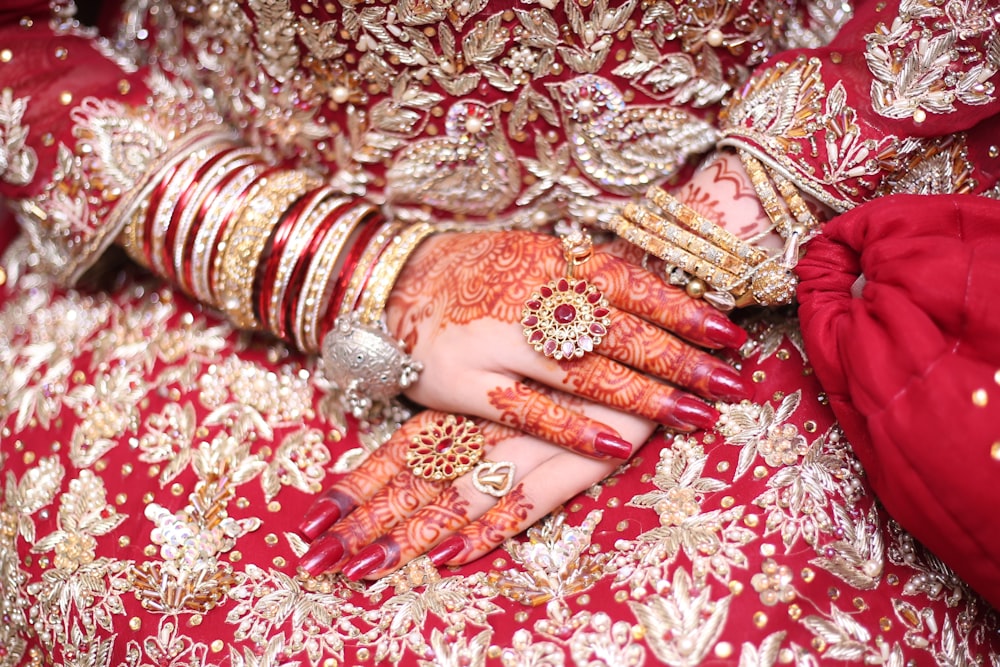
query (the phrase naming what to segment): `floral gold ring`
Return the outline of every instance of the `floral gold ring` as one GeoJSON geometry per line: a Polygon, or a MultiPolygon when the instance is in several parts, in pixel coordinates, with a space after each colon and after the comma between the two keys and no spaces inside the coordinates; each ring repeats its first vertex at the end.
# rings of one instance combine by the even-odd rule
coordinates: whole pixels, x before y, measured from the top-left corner
{"type": "Polygon", "coordinates": [[[558,360],[579,358],[596,348],[607,333],[610,322],[610,309],[607,300],[598,288],[584,280],[572,277],[574,268],[587,262],[593,254],[593,245],[590,236],[583,232],[577,231],[563,237],[562,241],[564,254],[567,261],[567,275],[539,287],[523,305],[521,322],[526,340],[537,351],[548,357],[558,360]]]}
{"type": "Polygon", "coordinates": [[[454,415],[447,415],[435,420],[410,439],[406,453],[406,463],[415,475],[432,481],[451,481],[473,469],[483,456],[485,440],[477,425],[470,419],[454,415]]]}

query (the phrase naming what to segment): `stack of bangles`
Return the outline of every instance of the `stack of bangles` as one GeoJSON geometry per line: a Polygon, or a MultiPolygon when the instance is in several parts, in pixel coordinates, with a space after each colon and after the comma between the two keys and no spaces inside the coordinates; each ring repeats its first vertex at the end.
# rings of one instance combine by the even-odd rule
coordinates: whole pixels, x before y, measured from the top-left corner
{"type": "Polygon", "coordinates": [[[131,258],[203,302],[215,306],[240,328],[269,332],[307,353],[323,352],[327,375],[341,390],[347,408],[358,418],[379,421],[400,419],[391,399],[416,380],[421,367],[406,355],[403,346],[389,335],[381,319],[391,288],[411,252],[437,228],[433,224],[388,222],[376,204],[339,192],[310,171],[269,165],[259,150],[239,146],[226,134],[186,143],[160,161],[142,186],[141,196],[128,211],[120,241],[131,258]]]}
{"type": "Polygon", "coordinates": [[[653,186],[647,191],[647,205],[627,204],[620,215],[614,217],[609,226],[618,235],[664,261],[673,281],[683,285],[691,296],[704,298],[722,310],[749,305],[775,306],[790,303],[794,298],[797,280],[792,271],[798,259],[801,246],[819,231],[820,222],[792,182],[777,172],[769,171],[757,158],[741,150],[740,157],[772,226],[787,242],[782,253],[770,253],[736,236],[715,224],[659,187],[653,186]]]}

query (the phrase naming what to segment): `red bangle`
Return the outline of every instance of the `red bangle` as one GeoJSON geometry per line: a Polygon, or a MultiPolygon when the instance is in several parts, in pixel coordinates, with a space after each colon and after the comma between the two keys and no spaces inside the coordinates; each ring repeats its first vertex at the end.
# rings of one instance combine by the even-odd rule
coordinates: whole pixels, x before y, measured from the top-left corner
{"type": "Polygon", "coordinates": [[[342,264],[332,294],[331,303],[340,304],[344,297],[349,282],[356,269],[358,263],[367,246],[375,236],[384,219],[378,209],[374,210],[364,218],[360,224],[360,230],[342,264]]]}
{"type": "Polygon", "coordinates": [[[171,218],[166,230],[165,242],[162,248],[166,278],[172,282],[176,283],[178,279],[172,255],[177,233],[180,226],[179,222],[184,210],[188,205],[191,196],[197,190],[202,180],[214,165],[235,149],[229,149],[214,155],[198,168],[187,188],[178,196],[177,201],[171,214],[171,218]]]}
{"type": "Polygon", "coordinates": [[[283,212],[279,221],[266,243],[255,275],[253,291],[255,315],[264,328],[277,333],[277,323],[270,322],[268,305],[272,296],[276,275],[280,260],[292,231],[298,223],[302,213],[308,206],[314,195],[323,188],[318,188],[308,192],[294,202],[283,212]]]}
{"type": "MultiPolygon", "coordinates": [[[[206,216],[211,209],[219,195],[244,169],[257,160],[252,160],[246,163],[239,163],[217,183],[211,189],[202,200],[196,214],[196,219],[199,223],[206,220],[206,216]]],[[[183,283],[189,286],[189,293],[193,294],[195,282],[193,272],[193,264],[191,260],[194,250],[196,234],[189,234],[182,252],[183,283]]]]}
{"type": "MultiPolygon", "coordinates": [[[[384,220],[380,212],[376,210],[374,213],[375,217],[371,222],[365,221],[365,230],[368,234],[364,242],[353,247],[338,277],[338,281],[334,293],[333,303],[340,303],[346,296],[347,285],[355,271],[357,265],[369,239],[374,236],[384,220]]],[[[355,294],[355,302],[349,305],[349,310],[354,310],[374,269],[385,250],[391,244],[393,237],[386,238],[384,244],[370,263],[364,269],[363,277],[355,294]]]]}
{"type": "Polygon", "coordinates": [[[156,215],[156,211],[160,204],[163,196],[168,188],[171,180],[176,175],[181,163],[171,167],[156,186],[150,196],[145,218],[143,222],[143,244],[142,253],[146,263],[146,268],[153,268],[151,243],[152,241],[152,225],[156,215]]]}
{"type": "Polygon", "coordinates": [[[294,330],[294,325],[303,286],[308,269],[327,234],[338,224],[340,218],[346,210],[357,204],[357,199],[351,199],[329,213],[302,253],[291,273],[287,293],[293,296],[284,312],[281,320],[281,338],[288,338],[294,330]]]}

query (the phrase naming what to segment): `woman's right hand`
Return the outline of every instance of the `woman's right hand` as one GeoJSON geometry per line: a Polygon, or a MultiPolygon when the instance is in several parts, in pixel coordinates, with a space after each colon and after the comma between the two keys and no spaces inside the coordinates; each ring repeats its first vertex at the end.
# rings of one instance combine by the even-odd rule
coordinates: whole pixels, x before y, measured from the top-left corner
{"type": "Polygon", "coordinates": [[[734,402],[746,396],[749,388],[735,370],[703,349],[736,348],[746,340],[745,332],[705,302],[688,297],[683,290],[666,284],[661,278],[621,258],[600,251],[575,269],[574,277],[586,279],[602,291],[610,303],[610,323],[606,337],[593,352],[574,359],[556,361],[535,350],[526,340],[521,322],[523,305],[539,287],[566,275],[568,265],[558,238],[529,231],[465,234],[444,234],[429,238],[415,251],[398,279],[386,309],[389,330],[406,344],[413,358],[425,365],[420,380],[406,392],[408,397],[428,408],[482,417],[592,457],[628,458],[633,446],[620,433],[601,421],[560,405],[522,380],[530,380],[684,432],[713,426],[718,412],[697,397],[734,402]]]}

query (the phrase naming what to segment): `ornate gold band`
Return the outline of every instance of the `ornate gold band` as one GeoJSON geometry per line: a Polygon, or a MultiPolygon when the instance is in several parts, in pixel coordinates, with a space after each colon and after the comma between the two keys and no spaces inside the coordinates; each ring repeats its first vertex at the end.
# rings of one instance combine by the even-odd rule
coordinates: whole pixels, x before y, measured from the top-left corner
{"type": "Polygon", "coordinates": [[[360,322],[367,324],[380,320],[392,288],[407,259],[423,240],[436,231],[436,227],[429,223],[417,223],[408,227],[394,238],[376,265],[362,295],[359,308],[360,322]]]}
{"type": "Polygon", "coordinates": [[[270,235],[281,219],[282,213],[296,200],[309,190],[320,186],[322,182],[319,177],[301,170],[289,170],[275,173],[261,179],[247,195],[246,202],[227,231],[221,250],[215,290],[217,304],[238,327],[258,330],[261,324],[254,312],[254,286],[258,265],[270,235]]]}

